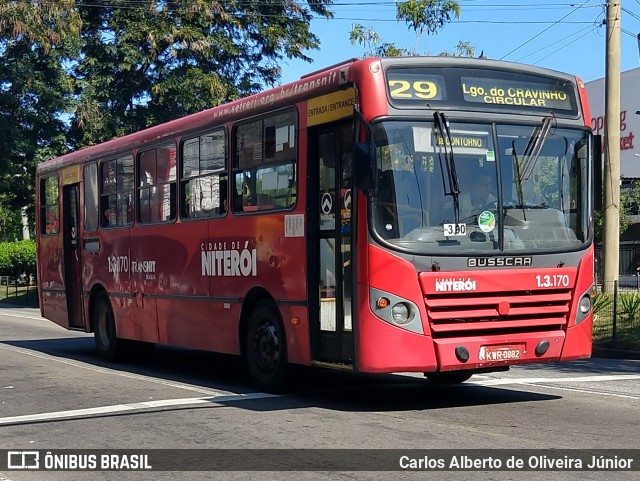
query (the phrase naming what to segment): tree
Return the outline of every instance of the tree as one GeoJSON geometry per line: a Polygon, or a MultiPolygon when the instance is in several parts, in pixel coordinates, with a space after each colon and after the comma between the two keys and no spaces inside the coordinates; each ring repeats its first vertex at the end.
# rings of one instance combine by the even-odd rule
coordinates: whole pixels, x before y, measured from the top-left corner
{"type": "Polygon", "coordinates": [[[367,49],[364,56],[387,56],[416,55],[420,39],[423,34],[432,35],[438,32],[454,18],[460,18],[460,7],[458,2],[447,0],[408,0],[396,3],[396,17],[398,21],[402,21],[415,33],[415,42],[411,50],[397,46],[393,43],[383,42],[373,28],[366,28],[360,24],[354,24],[350,33],[350,40],[352,44],[361,44],[367,49]]]}
{"type": "MultiPolygon", "coordinates": [[[[448,52],[442,52],[438,55],[442,56],[465,57],[471,58],[475,57],[475,48],[469,42],[459,41],[455,48],[456,52],[452,53],[448,52]]],[[[480,56],[482,59],[484,56],[483,51],[480,56]]]]}
{"type": "Polygon", "coordinates": [[[93,144],[217,105],[258,91],[276,84],[282,74],[282,59],[289,58],[309,59],[304,52],[319,47],[319,39],[309,31],[312,15],[333,16],[328,9],[331,0],[308,1],[307,6],[290,0],[227,2],[192,0],[159,3],[149,0],[137,2],[134,6],[129,0],[113,0],[97,9],[93,0],[79,1],[77,5],[83,22],[81,55],[74,69],[78,102],[73,116],[72,141],[76,147],[93,144]]]}
{"type": "Polygon", "coordinates": [[[108,2],[91,0],[0,1],[0,182],[0,208],[13,209],[34,204],[34,174],[37,163],[65,152],[113,138],[229,101],[276,84],[281,76],[283,58],[311,59],[304,52],[319,47],[319,39],[309,31],[313,15],[331,17],[330,0],[307,0],[306,4],[291,0],[224,2],[212,0],[183,0],[176,2],[149,0],[112,0],[108,2]]]}
{"type": "Polygon", "coordinates": [[[0,192],[4,192],[0,199],[0,208],[7,210],[18,210],[26,205],[33,224],[33,216],[35,167],[39,161],[65,151],[65,127],[59,116],[68,107],[71,90],[71,80],[62,65],[71,52],[69,48],[79,28],[79,17],[70,9],[75,2],[68,0],[41,2],[31,2],[24,0],[18,0],[0,4],[0,130],[3,134],[0,138],[0,192]]]}

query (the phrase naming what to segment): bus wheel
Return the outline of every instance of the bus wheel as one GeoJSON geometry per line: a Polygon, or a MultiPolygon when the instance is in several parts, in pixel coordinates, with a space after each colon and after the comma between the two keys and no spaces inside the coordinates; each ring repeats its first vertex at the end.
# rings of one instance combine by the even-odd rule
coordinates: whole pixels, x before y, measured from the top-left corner
{"type": "Polygon", "coordinates": [[[466,371],[449,371],[445,372],[436,372],[424,373],[431,383],[438,384],[456,384],[464,382],[471,378],[473,373],[466,371]]]}
{"type": "Polygon", "coordinates": [[[286,340],[284,328],[275,307],[271,302],[262,300],[258,303],[251,313],[248,323],[245,348],[246,361],[251,377],[258,387],[263,390],[273,392],[281,391],[286,386],[289,372],[286,349],[286,340]]]}
{"type": "Polygon", "coordinates": [[[106,292],[101,292],[96,298],[92,313],[92,323],[94,332],[96,347],[99,354],[107,360],[112,362],[120,360],[124,356],[125,345],[126,341],[117,338],[116,334],[115,321],[110,301],[106,292]]]}

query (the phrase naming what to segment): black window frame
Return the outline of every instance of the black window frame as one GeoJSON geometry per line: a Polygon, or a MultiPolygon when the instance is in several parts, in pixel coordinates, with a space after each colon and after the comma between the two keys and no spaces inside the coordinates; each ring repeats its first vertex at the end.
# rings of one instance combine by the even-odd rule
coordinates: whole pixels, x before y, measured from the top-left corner
{"type": "Polygon", "coordinates": [[[228,210],[228,196],[229,184],[228,180],[229,152],[228,144],[229,140],[228,129],[224,126],[213,128],[194,136],[186,138],[180,142],[179,157],[180,212],[181,220],[190,221],[202,219],[219,218],[226,217],[228,210]],[[204,199],[201,194],[199,209],[192,208],[193,204],[188,195],[191,189],[190,184],[199,182],[205,179],[212,179],[212,193],[211,200],[215,200],[213,194],[213,182],[217,176],[217,190],[218,194],[217,205],[211,204],[211,208],[207,209],[202,206],[204,199]],[[223,153],[221,157],[212,157],[208,160],[223,158],[223,167],[204,169],[203,164],[202,147],[204,138],[208,136],[213,137],[222,134],[222,141],[223,153]],[[185,146],[193,141],[197,142],[198,149],[197,160],[197,169],[195,168],[186,176],[185,171],[186,163],[185,146]]]}
{"type": "Polygon", "coordinates": [[[234,125],[231,138],[232,146],[232,193],[233,197],[232,208],[234,214],[248,214],[279,211],[293,210],[297,204],[299,195],[298,181],[299,161],[299,117],[297,109],[290,107],[257,117],[246,119],[234,125]],[[270,189],[258,189],[258,179],[262,176],[260,171],[273,170],[268,174],[279,183],[282,176],[278,171],[278,167],[285,167],[289,185],[270,189]],[[241,146],[241,142],[249,137],[251,130],[260,132],[260,139],[252,139],[241,146]],[[266,190],[275,191],[284,190],[288,192],[283,196],[267,194],[266,190]],[[276,124],[278,117],[291,119],[292,123],[276,124]],[[278,144],[278,135],[285,135],[288,141],[278,144]],[[283,197],[290,200],[284,205],[280,205],[279,200],[283,197]],[[239,134],[244,128],[247,132],[246,137],[239,134]]]}
{"type": "Polygon", "coordinates": [[[56,236],[60,231],[60,191],[61,193],[58,174],[52,174],[41,178],[40,181],[40,213],[41,227],[40,231],[42,236],[56,236]],[[56,191],[55,198],[55,202],[47,197],[47,184],[51,179],[55,179],[55,187],[56,191]],[[48,222],[48,214],[55,212],[55,222],[48,222]],[[55,230],[49,230],[47,233],[47,227],[55,227],[55,230]]]}
{"type": "Polygon", "coordinates": [[[139,225],[146,225],[165,224],[175,222],[177,218],[177,181],[178,159],[178,151],[175,140],[171,139],[151,148],[137,152],[135,163],[136,177],[135,190],[136,198],[135,202],[136,208],[136,220],[139,225]],[[151,214],[152,210],[152,198],[158,196],[164,186],[169,186],[169,218],[161,220],[152,220],[151,214]],[[173,178],[158,180],[158,151],[164,148],[173,149],[174,163],[174,171],[173,178]],[[141,162],[144,155],[154,152],[154,177],[151,182],[142,179],[143,170],[141,167],[141,162]],[[144,190],[148,191],[149,208],[149,220],[143,220],[142,194],[144,190]]]}
{"type": "Polygon", "coordinates": [[[100,183],[99,188],[100,196],[100,210],[102,214],[100,220],[100,225],[101,229],[126,228],[131,227],[134,222],[134,210],[135,210],[133,198],[135,183],[135,165],[133,153],[126,153],[115,157],[103,160],[99,162],[99,171],[100,183]],[[115,183],[112,182],[109,189],[105,189],[105,168],[110,164],[115,165],[114,174],[115,183]],[[120,163],[126,165],[126,160],[130,160],[130,173],[125,172],[118,167],[120,163]],[[127,189],[126,177],[130,177],[129,184],[131,188],[127,189]],[[115,214],[112,212],[115,207],[115,214]],[[111,223],[114,218],[115,222],[111,223]],[[127,202],[123,202],[126,198],[127,202]]]}

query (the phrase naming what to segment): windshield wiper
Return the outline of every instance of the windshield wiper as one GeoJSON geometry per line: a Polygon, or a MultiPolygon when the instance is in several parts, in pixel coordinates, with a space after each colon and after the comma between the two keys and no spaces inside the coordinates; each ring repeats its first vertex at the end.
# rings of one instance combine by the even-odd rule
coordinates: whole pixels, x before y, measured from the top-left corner
{"type": "Polygon", "coordinates": [[[526,220],[526,216],[522,186],[522,182],[528,180],[533,173],[543,147],[550,133],[551,127],[554,117],[550,116],[543,118],[541,125],[535,127],[534,131],[529,139],[522,155],[523,165],[520,165],[520,160],[516,151],[515,140],[512,143],[512,154],[515,160],[516,178],[516,189],[518,197],[518,202],[522,209],[524,222],[526,220]]]}
{"type": "Polygon", "coordinates": [[[521,174],[520,181],[529,179],[533,172],[543,147],[549,135],[552,123],[554,119],[552,115],[544,118],[540,126],[536,126],[533,133],[528,142],[523,154],[524,164],[519,170],[521,174]]]}
{"type": "Polygon", "coordinates": [[[442,176],[444,196],[452,196],[454,212],[454,221],[456,225],[459,223],[459,193],[460,195],[459,183],[457,175],[449,125],[444,113],[438,112],[434,112],[434,122],[439,135],[442,140],[445,153],[445,164],[448,182],[448,191],[444,175],[445,170],[442,164],[442,156],[438,148],[438,154],[442,176]]]}
{"type": "Polygon", "coordinates": [[[522,178],[521,174],[520,161],[518,157],[516,149],[515,140],[512,140],[512,154],[514,158],[514,162],[516,171],[516,190],[518,198],[518,204],[522,207],[523,215],[523,219],[526,223],[526,214],[524,204],[524,199],[522,187],[522,178]]]}

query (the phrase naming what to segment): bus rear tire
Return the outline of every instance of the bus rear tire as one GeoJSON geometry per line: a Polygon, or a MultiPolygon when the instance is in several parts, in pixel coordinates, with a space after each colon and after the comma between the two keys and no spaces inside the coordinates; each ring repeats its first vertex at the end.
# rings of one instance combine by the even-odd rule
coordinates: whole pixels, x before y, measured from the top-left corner
{"type": "Polygon", "coordinates": [[[462,383],[470,379],[473,374],[472,372],[464,371],[447,371],[445,372],[433,372],[425,373],[425,375],[430,382],[435,384],[446,385],[457,384],[462,383]]]}
{"type": "Polygon", "coordinates": [[[280,392],[286,388],[290,374],[290,369],[288,363],[286,347],[286,336],[282,322],[275,306],[269,301],[263,300],[258,302],[250,315],[247,326],[245,344],[245,358],[250,375],[257,387],[268,392],[280,392]]]}
{"type": "Polygon", "coordinates": [[[96,349],[101,356],[108,361],[112,362],[116,362],[124,358],[126,349],[126,340],[117,338],[115,320],[109,298],[106,292],[100,292],[96,298],[92,313],[92,323],[94,331],[96,349]]]}

